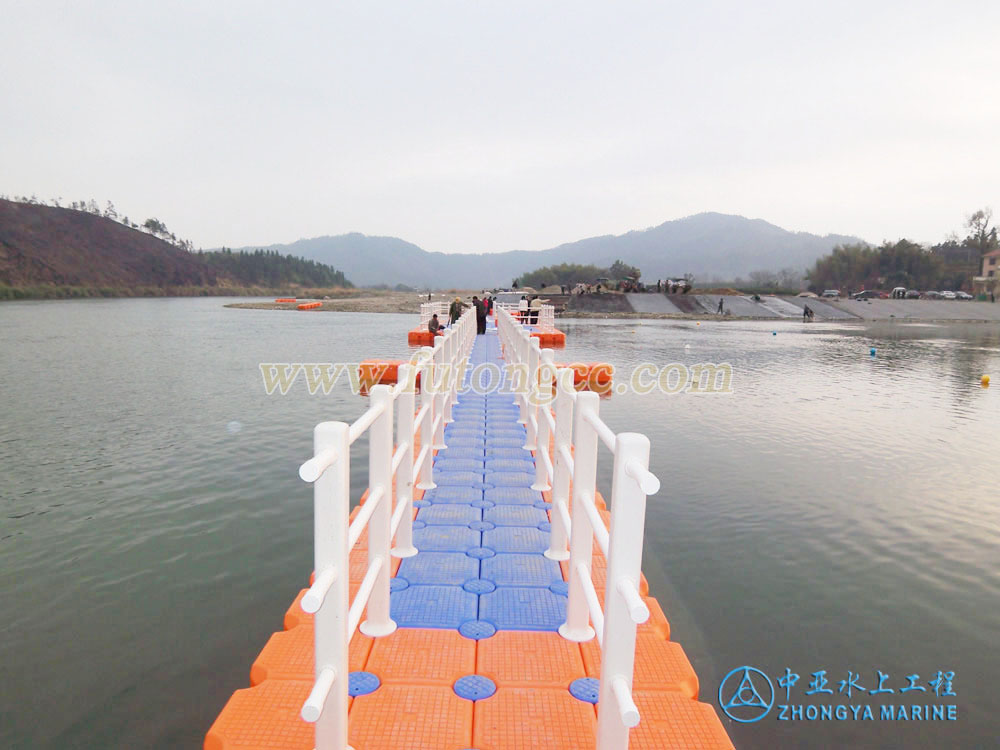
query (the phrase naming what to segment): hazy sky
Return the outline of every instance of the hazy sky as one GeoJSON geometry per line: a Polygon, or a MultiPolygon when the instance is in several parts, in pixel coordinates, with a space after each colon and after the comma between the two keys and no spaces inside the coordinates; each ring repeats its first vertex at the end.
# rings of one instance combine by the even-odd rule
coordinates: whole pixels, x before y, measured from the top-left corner
{"type": "Polygon", "coordinates": [[[961,228],[967,214],[984,206],[1000,207],[1000,2],[624,2],[487,0],[382,2],[63,2],[0,0],[0,194],[110,201],[136,222],[154,215],[197,246],[262,244],[351,231],[399,236],[434,251],[538,249],[596,234],[617,234],[703,211],[735,213],[808,232],[856,234],[874,242],[903,236],[932,243],[961,228]]]}

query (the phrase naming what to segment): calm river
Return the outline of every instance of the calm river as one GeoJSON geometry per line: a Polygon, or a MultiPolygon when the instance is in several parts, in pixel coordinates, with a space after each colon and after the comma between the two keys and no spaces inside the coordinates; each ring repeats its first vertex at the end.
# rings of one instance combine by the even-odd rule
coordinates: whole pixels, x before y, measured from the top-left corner
{"type": "MultiPolygon", "coordinates": [[[[641,363],[729,362],[734,370],[732,395],[617,395],[600,405],[612,429],[645,432],[652,441],[651,467],[664,486],[649,502],[644,570],[701,680],[701,699],[715,706],[739,750],[786,748],[995,748],[1000,736],[1000,458],[1000,325],[839,327],[833,324],[566,320],[568,346],[558,360],[611,361],[624,373],[641,363]],[[722,715],[717,694],[726,673],[748,665],[772,680],[776,705],[760,722],[739,725],[722,715]],[[955,721],[879,720],[881,704],[956,705],[955,721]],[[805,706],[871,705],[876,720],[807,720],[805,706]],[[803,720],[780,721],[779,704],[802,705],[803,720]],[[822,671],[833,694],[806,693],[822,671]],[[937,672],[954,673],[950,689],[930,684],[937,672]],[[838,687],[854,675],[852,698],[838,687]],[[979,386],[982,373],[993,374],[993,388],[979,386]],[[778,686],[787,674],[800,675],[793,686],[778,686]]],[[[250,665],[311,571],[312,489],[296,477],[297,466],[311,454],[311,428],[317,421],[355,419],[365,404],[344,385],[312,397],[301,380],[284,396],[264,394],[259,362],[355,362],[369,356],[405,357],[405,333],[416,316],[232,310],[216,298],[3,303],[0,318],[0,748],[195,748],[233,690],[247,686],[250,665]]],[[[359,460],[352,489],[362,490],[367,470],[359,460]]],[[[724,685],[724,700],[738,687],[732,676],[724,685]]]]}

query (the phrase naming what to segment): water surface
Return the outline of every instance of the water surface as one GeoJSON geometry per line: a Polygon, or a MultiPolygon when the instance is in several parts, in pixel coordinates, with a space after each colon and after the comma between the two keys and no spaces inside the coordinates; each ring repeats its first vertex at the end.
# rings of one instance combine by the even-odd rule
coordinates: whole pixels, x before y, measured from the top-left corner
{"type": "MultiPolygon", "coordinates": [[[[5,303],[0,308],[0,587],[4,613],[0,643],[0,746],[18,748],[197,747],[232,690],[248,685],[249,667],[311,570],[311,489],[296,477],[297,465],[311,453],[311,427],[320,420],[356,418],[365,404],[343,384],[327,395],[310,395],[301,380],[284,396],[264,394],[258,363],[355,361],[370,356],[402,357],[414,316],[231,310],[216,298],[5,303]]],[[[1000,628],[1000,520],[997,489],[998,390],[978,385],[983,372],[1000,382],[1000,326],[838,326],[825,324],[649,321],[562,321],[570,344],[558,359],[611,360],[622,373],[641,363],[730,362],[734,368],[732,395],[619,395],[602,402],[602,413],[613,429],[645,432],[652,440],[652,466],[664,489],[649,502],[644,570],[701,679],[702,699],[715,704],[720,678],[736,666],[754,665],[776,678],[788,667],[803,677],[824,668],[835,682],[852,670],[871,688],[877,668],[902,685],[907,674],[954,670],[959,720],[952,723],[761,722],[744,727],[725,720],[738,748],[993,748],[1000,733],[992,682],[1000,670],[995,640],[1000,628]]],[[[360,494],[366,474],[361,444],[352,489],[360,494]]]]}

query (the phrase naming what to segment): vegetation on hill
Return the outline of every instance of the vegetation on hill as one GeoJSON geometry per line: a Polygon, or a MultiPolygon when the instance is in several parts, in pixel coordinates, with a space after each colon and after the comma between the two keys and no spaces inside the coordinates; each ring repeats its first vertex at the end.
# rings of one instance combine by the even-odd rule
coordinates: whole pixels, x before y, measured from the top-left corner
{"type": "Polygon", "coordinates": [[[113,296],[185,296],[195,294],[267,294],[303,287],[328,290],[352,286],[342,272],[323,264],[271,251],[235,252],[228,250],[192,253],[190,241],[177,238],[160,220],[151,217],[140,226],[117,214],[111,204],[102,213],[93,200],[86,204],[74,202],[69,208],[0,199],[0,299],[113,296]]]}
{"type": "Polygon", "coordinates": [[[521,275],[516,280],[520,287],[526,287],[541,288],[552,285],[563,285],[572,286],[578,283],[594,284],[600,278],[606,278],[612,280],[639,279],[641,275],[639,268],[627,264],[620,260],[616,260],[610,267],[604,268],[594,265],[586,265],[565,263],[544,267],[521,275]]]}
{"type": "Polygon", "coordinates": [[[901,286],[910,289],[927,290],[946,289],[957,290],[970,288],[972,277],[979,274],[981,256],[999,246],[996,228],[989,226],[992,214],[989,208],[975,212],[967,219],[966,226],[969,232],[964,240],[952,239],[929,248],[905,239],[892,243],[887,241],[877,247],[860,244],[839,245],[829,254],[819,259],[807,274],[811,290],[817,292],[827,289],[854,290],[864,288],[887,289],[901,286]]]}
{"type": "Polygon", "coordinates": [[[242,284],[275,287],[290,284],[315,287],[352,287],[342,272],[317,262],[287,255],[283,256],[273,250],[238,251],[224,248],[220,251],[198,252],[197,257],[203,260],[221,276],[232,279],[242,284]]]}

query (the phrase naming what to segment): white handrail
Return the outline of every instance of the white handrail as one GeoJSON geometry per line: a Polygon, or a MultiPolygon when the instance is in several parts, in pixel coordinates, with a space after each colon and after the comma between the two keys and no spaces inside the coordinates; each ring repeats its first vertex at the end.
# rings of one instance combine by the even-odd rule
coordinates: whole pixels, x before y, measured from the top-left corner
{"type": "Polygon", "coordinates": [[[337,576],[337,571],[331,567],[324,570],[318,574],[312,585],[301,601],[301,606],[304,611],[310,614],[314,614],[322,606],[327,594],[335,581],[337,576]]]}
{"type": "Polygon", "coordinates": [[[348,613],[348,638],[353,637],[359,625],[360,619],[365,607],[369,605],[378,577],[382,573],[384,565],[384,558],[378,555],[370,564],[355,596],[348,613]]]}
{"type": "Polygon", "coordinates": [[[567,535],[572,528],[572,524],[567,505],[565,500],[558,500],[554,502],[555,507],[563,526],[567,531],[567,535]]]}
{"type": "Polygon", "coordinates": [[[599,416],[599,398],[596,393],[574,390],[572,370],[554,367],[550,349],[540,353],[543,366],[540,383],[537,342],[503,304],[498,307],[497,321],[502,347],[509,364],[527,368],[529,394],[520,394],[518,401],[529,438],[526,445],[536,451],[536,489],[547,478],[552,484],[551,537],[546,556],[556,560],[569,558],[569,587],[566,620],[558,631],[568,640],[583,641],[596,637],[602,652],[596,750],[617,750],[628,747],[628,730],[638,724],[641,717],[632,697],[631,685],[634,668],[636,626],[648,620],[649,610],[639,591],[646,497],[660,490],[660,482],[649,470],[649,441],[645,436],[632,433],[615,434],[599,416]],[[596,465],[600,442],[614,454],[611,499],[612,520],[609,531],[596,506],[596,465]],[[604,609],[600,605],[591,575],[594,540],[607,559],[604,609]],[[554,417],[550,420],[548,400],[553,401],[554,417]],[[572,485],[572,515],[567,505],[572,485]],[[554,372],[554,392],[549,390],[552,379],[549,368],[554,372]],[[551,453],[549,449],[549,433],[553,436],[551,453]],[[536,417],[539,402],[543,417],[536,417]]]}
{"type": "Polygon", "coordinates": [[[585,416],[585,420],[594,428],[601,440],[610,451],[614,452],[616,448],[616,437],[612,430],[600,418],[596,412],[588,412],[585,416]]]}
{"type": "Polygon", "coordinates": [[[300,478],[307,482],[311,483],[317,481],[320,477],[336,460],[338,455],[335,448],[329,448],[319,452],[311,459],[305,462],[300,466],[299,473],[300,478]]]}
{"type": "Polygon", "coordinates": [[[582,562],[578,562],[574,570],[578,575],[589,613],[599,645],[603,646],[604,634],[604,614],[599,602],[589,566],[582,562]]]}
{"type": "Polygon", "coordinates": [[[583,503],[583,507],[591,523],[596,540],[602,552],[607,556],[609,548],[609,534],[598,512],[595,504],[592,498],[584,492],[581,496],[583,503]]]}
{"type": "Polygon", "coordinates": [[[395,476],[406,455],[412,448],[412,443],[408,440],[398,444],[392,457],[391,468],[391,474],[395,476]]]}
{"type": "Polygon", "coordinates": [[[349,548],[353,548],[362,534],[371,517],[386,494],[383,488],[379,487],[375,491],[369,494],[363,506],[362,505],[358,514],[351,523],[349,529],[348,544],[349,548]]]}
{"type": "Polygon", "coordinates": [[[558,450],[558,454],[566,463],[570,474],[573,474],[574,462],[568,445],[562,445],[558,450]]]}
{"type": "Polygon", "coordinates": [[[306,721],[312,723],[318,721],[322,713],[331,690],[335,682],[336,670],[327,666],[321,671],[301,711],[301,717],[306,721]]]}
{"type": "Polygon", "coordinates": [[[300,712],[303,719],[315,723],[316,750],[345,750],[347,746],[347,706],[348,644],[356,629],[376,638],[390,634],[396,626],[389,616],[390,555],[403,558],[417,553],[412,543],[413,487],[419,478],[422,490],[432,486],[431,463],[434,449],[444,447],[443,428],[463,377],[466,360],[475,338],[475,315],[469,311],[429,348],[422,349],[409,364],[400,366],[396,386],[376,385],[370,391],[370,406],[353,424],[325,422],[315,426],[313,456],[299,467],[300,478],[314,484],[314,582],[302,599],[302,608],[315,615],[314,685],[300,712]],[[368,498],[351,522],[349,518],[351,443],[369,431],[368,498]],[[352,602],[349,597],[349,554],[367,527],[369,534],[366,571],[352,602]],[[416,410],[415,382],[418,373],[422,380],[420,411],[416,410]],[[417,438],[421,441],[420,458],[414,459],[417,438]],[[393,409],[398,407],[394,441],[393,409]],[[445,383],[440,376],[454,375],[445,383]]]}
{"type": "MultiPolygon", "coordinates": [[[[365,431],[369,429],[380,416],[384,413],[385,409],[384,404],[375,404],[373,403],[365,413],[350,425],[349,440],[352,445],[365,431]]],[[[379,386],[374,386],[371,393],[374,393],[374,388],[379,386]]]]}

